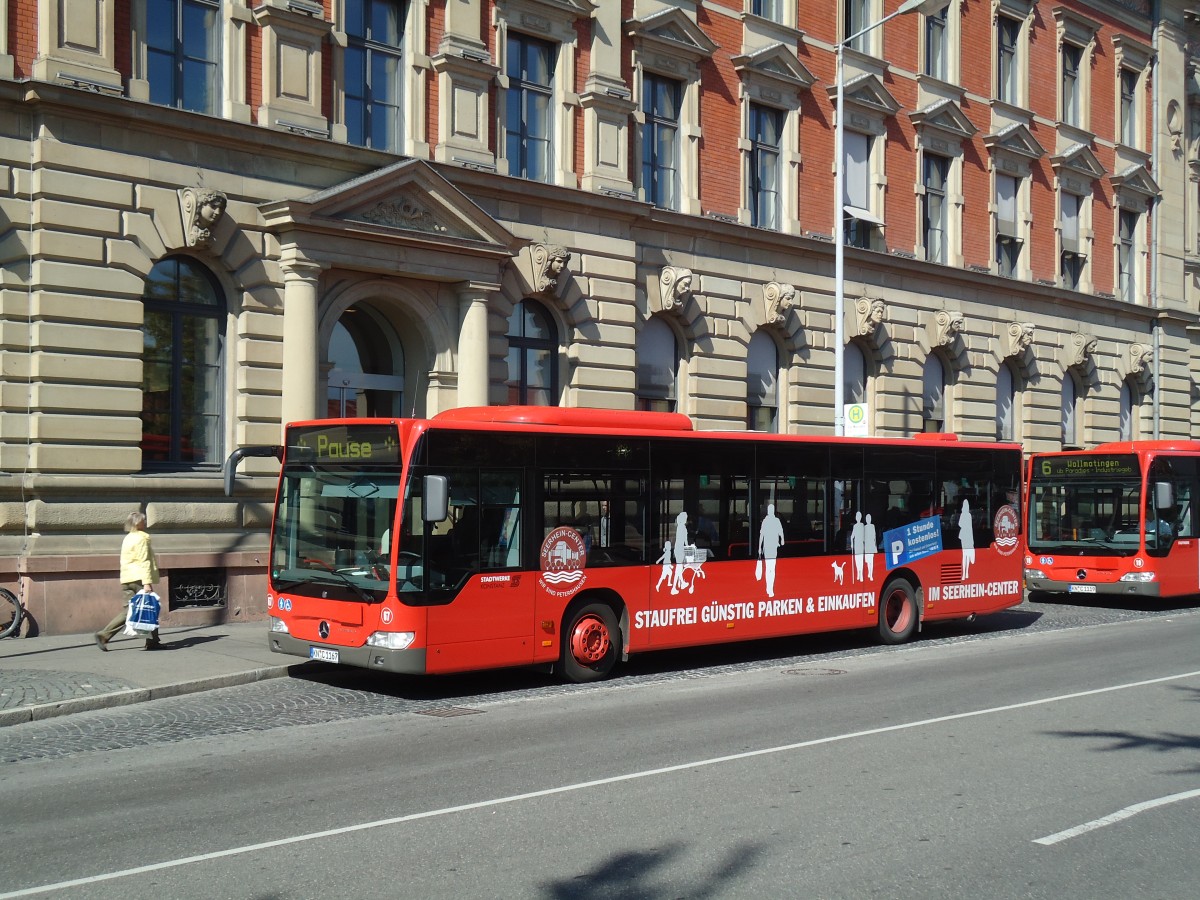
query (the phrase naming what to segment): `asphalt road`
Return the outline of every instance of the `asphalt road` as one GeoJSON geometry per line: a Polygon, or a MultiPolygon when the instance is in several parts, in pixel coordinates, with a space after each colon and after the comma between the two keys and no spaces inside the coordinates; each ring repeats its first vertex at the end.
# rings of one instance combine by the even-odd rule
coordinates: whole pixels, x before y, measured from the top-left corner
{"type": "Polygon", "coordinates": [[[906,648],[877,648],[861,636],[644,657],[605,685],[564,686],[527,672],[417,682],[336,670],[308,681],[286,680],[7,728],[0,739],[0,830],[0,899],[40,891],[67,897],[298,898],[342,896],[536,898],[816,897],[1193,898],[1200,873],[1200,612],[1193,608],[1150,614],[1128,609],[1031,604],[975,624],[933,629],[906,648]]]}

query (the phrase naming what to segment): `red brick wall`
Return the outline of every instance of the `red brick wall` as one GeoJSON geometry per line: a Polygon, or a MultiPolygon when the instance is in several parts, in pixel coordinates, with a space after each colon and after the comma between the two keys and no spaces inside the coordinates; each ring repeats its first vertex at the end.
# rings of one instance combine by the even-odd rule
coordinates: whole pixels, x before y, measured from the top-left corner
{"type": "Polygon", "coordinates": [[[32,62],[37,52],[38,0],[14,0],[9,7],[9,52],[14,58],[14,74],[18,79],[31,77],[32,71],[32,62]]]}

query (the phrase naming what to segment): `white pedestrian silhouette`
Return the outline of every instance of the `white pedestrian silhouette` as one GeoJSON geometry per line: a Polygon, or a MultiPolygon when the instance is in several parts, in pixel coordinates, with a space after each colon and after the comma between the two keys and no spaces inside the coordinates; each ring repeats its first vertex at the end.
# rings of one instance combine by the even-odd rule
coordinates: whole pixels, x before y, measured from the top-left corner
{"type": "Polygon", "coordinates": [[[878,545],[877,540],[876,529],[872,521],[871,515],[867,513],[864,528],[864,557],[866,565],[867,581],[873,580],[873,570],[874,560],[878,545]]]}
{"type": "Polygon", "coordinates": [[[674,548],[675,570],[671,593],[676,595],[680,589],[686,586],[684,572],[686,564],[685,557],[685,548],[688,544],[688,534],[686,525],[687,513],[682,510],[676,517],[675,541],[674,548]]]}
{"type": "Polygon", "coordinates": [[[974,562],[975,554],[973,539],[973,523],[968,500],[964,499],[958,520],[959,534],[962,550],[962,559],[961,578],[965,581],[969,576],[970,565],[974,562]]]}
{"type": "Polygon", "coordinates": [[[758,549],[764,565],[764,578],[768,597],[774,597],[774,588],[776,565],[778,550],[785,542],[784,533],[781,521],[775,515],[775,504],[768,504],[766,515],[761,523],[758,549]]]}
{"type": "Polygon", "coordinates": [[[851,531],[851,548],[853,560],[854,581],[864,581],[865,545],[865,529],[861,511],[856,511],[855,516],[855,522],[851,531]]]}
{"type": "Polygon", "coordinates": [[[660,590],[663,583],[666,580],[669,586],[674,584],[674,573],[672,559],[672,545],[670,540],[664,542],[664,549],[663,553],[655,562],[662,564],[660,577],[656,585],[656,591],[660,590]]]}

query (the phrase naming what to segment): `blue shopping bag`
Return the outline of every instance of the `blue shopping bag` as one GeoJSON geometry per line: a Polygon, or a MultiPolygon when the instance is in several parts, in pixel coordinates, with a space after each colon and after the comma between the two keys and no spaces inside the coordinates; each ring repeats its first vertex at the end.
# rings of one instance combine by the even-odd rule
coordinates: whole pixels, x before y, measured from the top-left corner
{"type": "Polygon", "coordinates": [[[156,593],[152,591],[144,591],[134,595],[131,599],[127,619],[127,629],[131,626],[134,632],[143,633],[152,632],[158,629],[159,625],[160,601],[156,593]]]}

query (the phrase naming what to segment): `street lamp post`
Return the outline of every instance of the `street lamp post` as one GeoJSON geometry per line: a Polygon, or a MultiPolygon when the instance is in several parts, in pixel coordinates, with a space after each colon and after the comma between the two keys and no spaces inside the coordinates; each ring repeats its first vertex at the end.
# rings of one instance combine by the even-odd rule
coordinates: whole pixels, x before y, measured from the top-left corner
{"type": "Polygon", "coordinates": [[[845,395],[844,372],[845,337],[844,332],[844,260],[845,246],[844,223],[845,208],[844,162],[844,88],[843,65],[845,47],[862,36],[898,16],[918,11],[929,14],[945,6],[947,0],[905,0],[897,10],[844,39],[836,45],[836,110],[835,133],[835,220],[834,224],[835,246],[835,314],[834,434],[844,435],[844,417],[845,395]]]}

